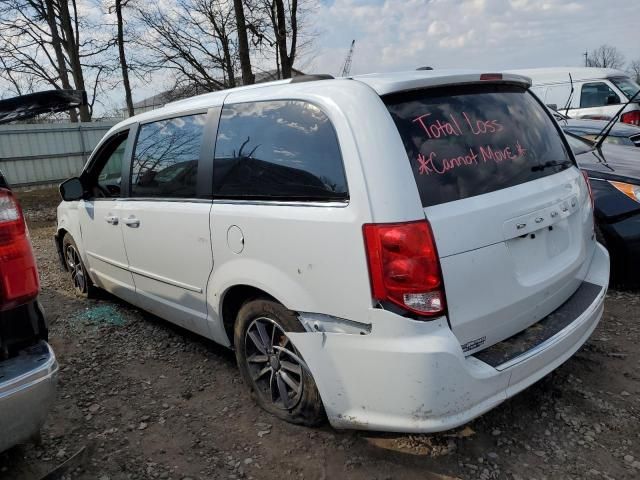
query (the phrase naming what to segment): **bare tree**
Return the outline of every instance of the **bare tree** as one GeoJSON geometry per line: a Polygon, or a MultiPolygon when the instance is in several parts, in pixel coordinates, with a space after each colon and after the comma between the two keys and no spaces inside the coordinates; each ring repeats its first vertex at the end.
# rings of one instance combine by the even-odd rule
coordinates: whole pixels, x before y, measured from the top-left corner
{"type": "Polygon", "coordinates": [[[0,55],[4,69],[0,74],[4,78],[19,92],[25,84],[30,89],[44,85],[58,89],[75,89],[86,90],[86,72],[91,69],[93,84],[89,105],[80,107],[77,115],[73,110],[70,114],[72,121],[90,121],[100,80],[107,68],[96,58],[111,47],[107,44],[101,44],[94,38],[84,39],[80,32],[90,31],[90,25],[79,15],[76,0],[4,0],[0,8],[0,55]]]}
{"type": "Polygon", "coordinates": [[[176,84],[174,88],[188,88],[196,91],[212,91],[235,86],[236,82],[235,77],[237,50],[233,37],[235,30],[235,20],[234,9],[228,0],[177,0],[174,8],[168,11],[157,5],[140,8],[138,17],[140,22],[148,29],[148,33],[139,40],[140,45],[148,51],[149,56],[144,63],[145,67],[154,71],[166,70],[173,72],[176,84]]]}
{"type": "Polygon", "coordinates": [[[130,0],[114,0],[114,6],[109,8],[109,13],[115,13],[116,16],[117,30],[116,42],[118,47],[118,54],[124,90],[125,90],[125,98],[128,115],[133,116],[135,112],[133,104],[131,87],[129,77],[129,68],[126,57],[125,50],[125,39],[123,13],[123,8],[127,6],[130,0]]]}
{"type": "Polygon", "coordinates": [[[290,78],[293,73],[293,67],[301,52],[306,51],[312,44],[315,34],[305,20],[308,18],[315,3],[313,0],[254,0],[246,2],[250,12],[248,23],[256,56],[269,60],[275,60],[277,78],[290,78]]]}
{"type": "Polygon", "coordinates": [[[255,77],[252,71],[249,48],[247,28],[243,0],[233,0],[237,28],[238,48],[238,54],[241,67],[243,84],[247,85],[255,83],[255,77]]]}
{"type": "Polygon", "coordinates": [[[639,60],[635,60],[629,63],[628,70],[629,73],[636,82],[636,83],[640,83],[640,58],[639,60]]]}
{"type": "Polygon", "coordinates": [[[0,68],[2,68],[2,73],[0,77],[7,81],[10,86],[9,95],[11,96],[15,95],[19,96],[28,93],[32,93],[35,89],[33,77],[29,77],[15,72],[9,60],[2,56],[0,56],[0,68]]]}
{"type": "Polygon", "coordinates": [[[280,66],[283,78],[291,78],[293,65],[295,60],[297,43],[298,29],[297,23],[298,7],[298,0],[274,0],[275,14],[275,27],[277,51],[280,61],[280,66]],[[287,4],[285,8],[285,1],[287,4]]]}
{"type": "Polygon", "coordinates": [[[620,69],[624,67],[625,61],[624,56],[616,47],[610,46],[605,44],[590,52],[587,57],[587,66],[592,67],[605,68],[620,69]]]}

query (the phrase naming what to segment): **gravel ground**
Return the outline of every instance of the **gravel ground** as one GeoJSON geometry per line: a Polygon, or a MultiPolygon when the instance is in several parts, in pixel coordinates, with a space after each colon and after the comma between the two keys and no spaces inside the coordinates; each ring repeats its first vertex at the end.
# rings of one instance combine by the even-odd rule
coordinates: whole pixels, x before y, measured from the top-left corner
{"type": "Polygon", "coordinates": [[[51,321],[51,341],[61,364],[58,400],[42,432],[42,444],[20,446],[0,455],[0,479],[40,479],[66,461],[64,468],[47,478],[116,479],[311,479],[351,478],[356,479],[583,479],[636,479],[640,477],[640,375],[639,328],[640,298],[637,292],[609,292],[604,318],[588,343],[569,361],[541,381],[463,428],[437,435],[398,435],[333,430],[327,425],[313,430],[286,424],[261,411],[250,398],[237,373],[232,353],[206,340],[141,311],[106,294],[91,301],[75,298],[66,275],[59,268],[51,239],[54,232],[56,194],[50,189],[20,194],[28,218],[42,281],[41,300],[51,321]]]}

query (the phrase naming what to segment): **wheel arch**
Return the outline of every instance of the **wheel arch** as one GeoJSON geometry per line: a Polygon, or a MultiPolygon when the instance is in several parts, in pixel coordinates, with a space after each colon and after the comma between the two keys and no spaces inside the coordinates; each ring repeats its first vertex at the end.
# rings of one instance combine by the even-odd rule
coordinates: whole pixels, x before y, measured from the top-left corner
{"type": "Polygon", "coordinates": [[[72,235],[65,227],[61,227],[57,229],[57,230],[54,236],[54,240],[60,263],[62,267],[65,271],[69,271],[64,257],[63,246],[63,239],[67,234],[72,235]]]}
{"type": "Polygon", "coordinates": [[[224,330],[231,348],[234,348],[234,328],[238,312],[246,302],[260,298],[270,300],[285,305],[269,293],[262,289],[248,284],[238,284],[227,288],[221,297],[220,308],[220,313],[224,330]]]}
{"type": "Polygon", "coordinates": [[[211,309],[210,314],[214,323],[211,326],[212,339],[223,345],[233,347],[233,327],[237,313],[242,304],[252,298],[263,297],[274,301],[295,312],[306,311],[317,311],[313,298],[310,293],[298,279],[271,264],[254,259],[241,257],[220,261],[210,274],[207,290],[208,303],[211,309]]]}

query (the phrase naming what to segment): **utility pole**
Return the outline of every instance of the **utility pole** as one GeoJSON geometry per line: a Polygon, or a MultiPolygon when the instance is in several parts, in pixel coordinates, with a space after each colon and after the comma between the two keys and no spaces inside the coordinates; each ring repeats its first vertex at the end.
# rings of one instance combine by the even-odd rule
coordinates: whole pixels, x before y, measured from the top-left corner
{"type": "Polygon", "coordinates": [[[345,77],[349,75],[351,67],[353,54],[355,45],[355,39],[353,39],[350,48],[344,63],[341,73],[340,77],[345,77]]]}
{"type": "Polygon", "coordinates": [[[588,51],[585,51],[583,55],[585,58],[585,67],[588,67],[588,51]]]}

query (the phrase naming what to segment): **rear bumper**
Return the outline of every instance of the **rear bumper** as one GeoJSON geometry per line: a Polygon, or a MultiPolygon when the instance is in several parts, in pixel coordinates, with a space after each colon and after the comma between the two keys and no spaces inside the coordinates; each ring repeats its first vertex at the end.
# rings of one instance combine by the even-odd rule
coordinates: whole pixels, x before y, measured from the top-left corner
{"type": "Polygon", "coordinates": [[[38,433],[55,398],[58,363],[52,350],[46,342],[42,341],[37,344],[24,350],[16,357],[0,362],[0,452],[17,444],[22,443],[38,433]]]}
{"type": "Polygon", "coordinates": [[[380,309],[371,309],[369,321],[374,325],[371,334],[365,335],[321,332],[287,333],[303,357],[317,384],[330,422],[335,428],[352,428],[385,431],[430,432],[447,430],[468,422],[529,386],[562,364],[579,349],[592,333],[601,318],[608,283],[609,261],[606,250],[598,244],[586,280],[600,287],[593,301],[564,328],[535,348],[511,360],[507,364],[494,367],[472,356],[465,357],[458,341],[449,328],[444,318],[428,322],[411,321],[380,309]]]}

